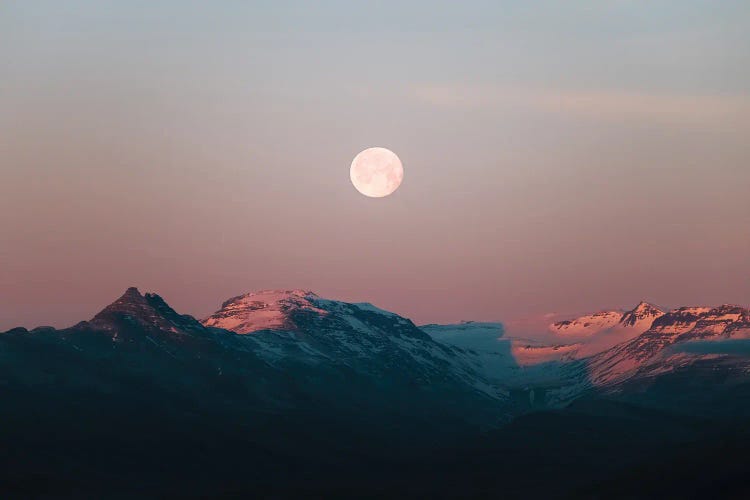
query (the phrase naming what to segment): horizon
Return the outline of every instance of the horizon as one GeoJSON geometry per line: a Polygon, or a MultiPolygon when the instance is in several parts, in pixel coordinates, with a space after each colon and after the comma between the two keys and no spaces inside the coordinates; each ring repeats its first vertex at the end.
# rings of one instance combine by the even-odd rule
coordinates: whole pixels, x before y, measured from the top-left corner
{"type": "Polygon", "coordinates": [[[532,316],[518,317],[507,320],[500,318],[479,320],[467,318],[444,322],[420,322],[395,310],[382,307],[378,304],[368,300],[352,301],[340,298],[322,295],[314,290],[305,288],[285,288],[252,290],[233,295],[220,299],[217,306],[205,313],[196,313],[181,309],[157,290],[150,290],[134,285],[126,287],[124,292],[115,295],[107,302],[96,307],[88,316],[77,319],[70,323],[60,324],[43,323],[39,324],[19,324],[8,326],[0,325],[0,332],[20,327],[29,330],[36,328],[51,327],[58,329],[71,327],[81,321],[88,321],[105,308],[134,289],[141,295],[152,294],[160,297],[179,314],[186,314],[198,320],[202,321],[221,309],[223,303],[234,298],[265,292],[291,292],[300,291],[310,293],[322,299],[357,304],[369,304],[386,311],[395,313],[411,321],[418,326],[445,325],[472,323],[489,323],[502,325],[505,333],[512,333],[528,335],[539,340],[548,340],[550,333],[546,327],[558,321],[573,320],[583,316],[605,312],[615,312],[628,313],[643,303],[656,307],[664,312],[671,312],[681,308],[700,307],[717,308],[723,306],[732,306],[748,308],[746,304],[738,303],[704,304],[684,304],[669,306],[659,304],[646,300],[641,300],[630,306],[615,306],[592,310],[571,311],[563,312],[548,312],[532,316]]]}

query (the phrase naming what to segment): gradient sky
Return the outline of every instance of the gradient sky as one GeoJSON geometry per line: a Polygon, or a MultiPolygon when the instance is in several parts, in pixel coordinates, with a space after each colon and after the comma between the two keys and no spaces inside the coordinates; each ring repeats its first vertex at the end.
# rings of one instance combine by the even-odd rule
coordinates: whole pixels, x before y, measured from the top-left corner
{"type": "Polygon", "coordinates": [[[0,3],[0,331],[17,325],[65,326],[89,317],[132,285],[162,294],[179,311],[203,317],[230,296],[260,288],[311,288],[326,297],[374,303],[422,322],[517,319],[546,313],[632,306],[643,298],[665,306],[750,302],[750,4],[746,1],[439,1],[203,1],[11,0],[0,3]],[[356,192],[349,182],[349,163],[360,150],[372,146],[392,148],[404,161],[405,182],[391,198],[369,199],[356,192]]]}

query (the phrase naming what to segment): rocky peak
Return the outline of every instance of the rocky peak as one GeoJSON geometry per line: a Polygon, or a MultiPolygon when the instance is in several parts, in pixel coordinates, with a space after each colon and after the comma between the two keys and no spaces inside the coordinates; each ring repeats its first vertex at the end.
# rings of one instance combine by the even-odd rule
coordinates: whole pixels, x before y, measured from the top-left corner
{"type": "Polygon", "coordinates": [[[107,306],[93,318],[96,320],[114,314],[120,314],[137,316],[150,308],[146,299],[139,291],[136,287],[131,287],[126,290],[124,294],[114,302],[107,306]]]}
{"type": "Polygon", "coordinates": [[[749,314],[747,309],[734,305],[727,304],[713,308],[707,307],[682,307],[671,311],[656,319],[652,326],[652,331],[656,333],[675,335],[684,335],[688,338],[701,338],[722,335],[726,332],[743,323],[743,319],[749,314]]]}
{"type": "Polygon", "coordinates": [[[657,307],[642,300],[634,309],[625,312],[619,311],[604,311],[580,317],[572,320],[560,321],[550,325],[549,330],[555,333],[577,336],[589,336],[607,331],[636,332],[641,333],[649,329],[655,319],[663,316],[664,312],[657,307]]]}
{"type": "Polygon", "coordinates": [[[668,312],[660,317],[655,319],[652,325],[651,330],[658,333],[667,334],[679,334],[684,333],[693,328],[698,320],[710,310],[710,308],[694,307],[682,307],[668,312]]]}
{"type": "Polygon", "coordinates": [[[733,337],[750,338],[750,309],[743,309],[742,313],[739,318],[727,327],[724,333],[729,337],[733,337]]]}
{"type": "Polygon", "coordinates": [[[744,308],[734,305],[727,304],[714,308],[699,316],[693,328],[689,334],[690,338],[702,338],[720,335],[724,335],[730,327],[735,326],[736,323],[740,323],[747,312],[744,308]]]}
{"type": "Polygon", "coordinates": [[[724,304],[710,310],[708,313],[709,316],[730,316],[739,318],[739,317],[748,312],[748,310],[738,305],[730,304],[724,304]]]}
{"type": "MultiPolygon", "coordinates": [[[[656,318],[661,316],[665,313],[654,305],[644,301],[641,301],[634,309],[625,313],[620,322],[623,326],[630,327],[640,324],[638,323],[651,322],[656,318]]],[[[652,325],[650,323],[646,325],[646,329],[652,325]]]]}
{"type": "Polygon", "coordinates": [[[106,307],[91,320],[90,325],[108,330],[117,330],[137,328],[154,329],[175,332],[204,329],[195,319],[187,315],[181,315],[176,312],[158,294],[148,293],[143,296],[136,287],[129,287],[123,295],[114,302],[106,307]]]}
{"type": "Polygon", "coordinates": [[[632,312],[644,313],[649,314],[663,314],[663,311],[654,305],[650,303],[645,301],[641,301],[633,310],[632,312]]]}

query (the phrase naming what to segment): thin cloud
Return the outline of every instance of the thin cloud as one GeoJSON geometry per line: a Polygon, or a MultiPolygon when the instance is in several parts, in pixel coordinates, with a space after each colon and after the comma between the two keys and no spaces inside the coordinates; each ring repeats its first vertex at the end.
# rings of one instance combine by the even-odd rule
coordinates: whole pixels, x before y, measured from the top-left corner
{"type": "Polygon", "coordinates": [[[593,119],[614,120],[650,120],[662,123],[691,125],[738,124],[750,124],[750,95],[694,95],[659,93],[646,93],[622,91],[602,91],[543,89],[527,89],[511,87],[472,85],[428,85],[413,86],[413,97],[424,104],[468,110],[473,109],[514,109],[533,112],[563,114],[593,119]]]}

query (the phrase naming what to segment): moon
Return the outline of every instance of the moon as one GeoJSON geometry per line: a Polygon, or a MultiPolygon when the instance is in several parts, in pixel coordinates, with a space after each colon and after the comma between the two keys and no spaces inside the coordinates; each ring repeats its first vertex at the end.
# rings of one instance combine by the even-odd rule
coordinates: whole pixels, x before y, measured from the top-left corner
{"type": "Polygon", "coordinates": [[[401,184],[403,179],[403,166],[397,155],[388,149],[380,147],[373,147],[364,150],[355,156],[351,164],[350,173],[351,182],[360,193],[368,197],[379,198],[392,194],[401,184]]]}

